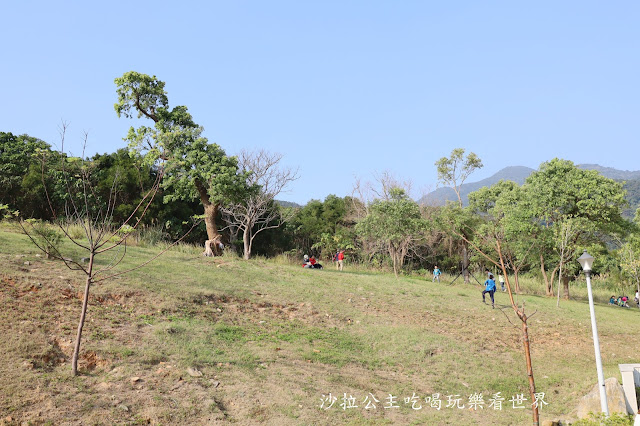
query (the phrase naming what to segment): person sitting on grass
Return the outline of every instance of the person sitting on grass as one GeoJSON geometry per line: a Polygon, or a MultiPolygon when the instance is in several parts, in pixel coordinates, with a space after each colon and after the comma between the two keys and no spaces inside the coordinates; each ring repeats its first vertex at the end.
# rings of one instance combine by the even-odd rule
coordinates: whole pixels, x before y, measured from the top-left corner
{"type": "Polygon", "coordinates": [[[491,274],[489,274],[489,278],[485,281],[485,289],[482,293],[483,304],[484,302],[486,305],[485,297],[485,293],[489,293],[491,300],[492,304],[492,308],[495,308],[494,303],[494,294],[496,290],[496,284],[494,280],[494,276],[491,274]]]}
{"type": "Polygon", "coordinates": [[[614,295],[612,295],[609,300],[609,304],[612,305],[616,305],[616,300],[614,295]]]}
{"type": "Polygon", "coordinates": [[[628,301],[628,297],[623,295],[621,298],[621,302],[622,302],[621,306],[629,308],[628,301]]]}
{"type": "Polygon", "coordinates": [[[319,263],[318,263],[314,256],[311,256],[309,260],[310,263],[312,268],[317,269],[321,269],[324,267],[319,263]]]}

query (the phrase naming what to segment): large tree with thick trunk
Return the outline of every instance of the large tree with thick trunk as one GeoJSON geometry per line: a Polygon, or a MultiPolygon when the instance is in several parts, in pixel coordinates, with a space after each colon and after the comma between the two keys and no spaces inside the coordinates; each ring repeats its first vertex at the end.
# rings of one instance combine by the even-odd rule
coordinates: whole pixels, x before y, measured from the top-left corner
{"type": "Polygon", "coordinates": [[[175,199],[200,200],[204,210],[204,218],[208,239],[205,245],[205,255],[219,254],[218,245],[221,239],[217,223],[217,218],[222,201],[242,195],[247,177],[239,172],[236,158],[227,156],[225,152],[219,145],[208,142],[207,138],[202,136],[203,128],[196,124],[185,106],[177,106],[171,109],[164,89],[165,83],[152,76],[131,71],[116,79],[118,102],[114,105],[118,116],[145,118],[153,121],[153,127],[141,126],[137,128],[131,127],[126,138],[130,148],[144,156],[145,162],[163,168],[165,177],[163,187],[173,187],[172,195],[165,196],[164,202],[169,202],[175,199]]]}

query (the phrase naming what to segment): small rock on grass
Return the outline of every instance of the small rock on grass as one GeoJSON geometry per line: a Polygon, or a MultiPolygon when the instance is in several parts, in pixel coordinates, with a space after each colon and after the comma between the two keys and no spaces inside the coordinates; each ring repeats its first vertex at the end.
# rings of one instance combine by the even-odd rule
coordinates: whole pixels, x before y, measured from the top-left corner
{"type": "Polygon", "coordinates": [[[203,373],[196,368],[194,367],[189,367],[187,370],[187,372],[190,376],[195,377],[202,377],[203,375],[203,373]]]}

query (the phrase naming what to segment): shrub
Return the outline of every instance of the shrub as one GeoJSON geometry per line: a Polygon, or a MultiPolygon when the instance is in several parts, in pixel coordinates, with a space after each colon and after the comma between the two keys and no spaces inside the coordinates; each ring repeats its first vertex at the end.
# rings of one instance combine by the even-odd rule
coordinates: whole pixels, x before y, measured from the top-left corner
{"type": "Polygon", "coordinates": [[[30,235],[34,242],[40,249],[44,251],[47,258],[51,258],[54,254],[58,252],[58,248],[64,236],[62,233],[43,221],[28,219],[27,221],[31,226],[34,232],[30,235]]]}

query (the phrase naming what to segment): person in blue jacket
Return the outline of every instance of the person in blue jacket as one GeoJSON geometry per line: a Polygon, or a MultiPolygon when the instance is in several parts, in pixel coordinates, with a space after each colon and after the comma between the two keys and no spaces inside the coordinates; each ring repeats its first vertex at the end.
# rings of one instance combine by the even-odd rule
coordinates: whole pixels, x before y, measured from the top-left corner
{"type": "Polygon", "coordinates": [[[495,308],[494,303],[494,294],[496,290],[496,284],[494,280],[494,275],[490,274],[488,279],[485,281],[484,286],[485,284],[485,289],[482,293],[483,303],[486,303],[485,298],[485,293],[489,293],[491,300],[492,304],[492,308],[495,308]]]}
{"type": "Polygon", "coordinates": [[[433,278],[432,282],[435,282],[436,280],[439,282],[440,282],[440,278],[441,272],[437,265],[435,266],[434,267],[433,274],[433,278]]]}

